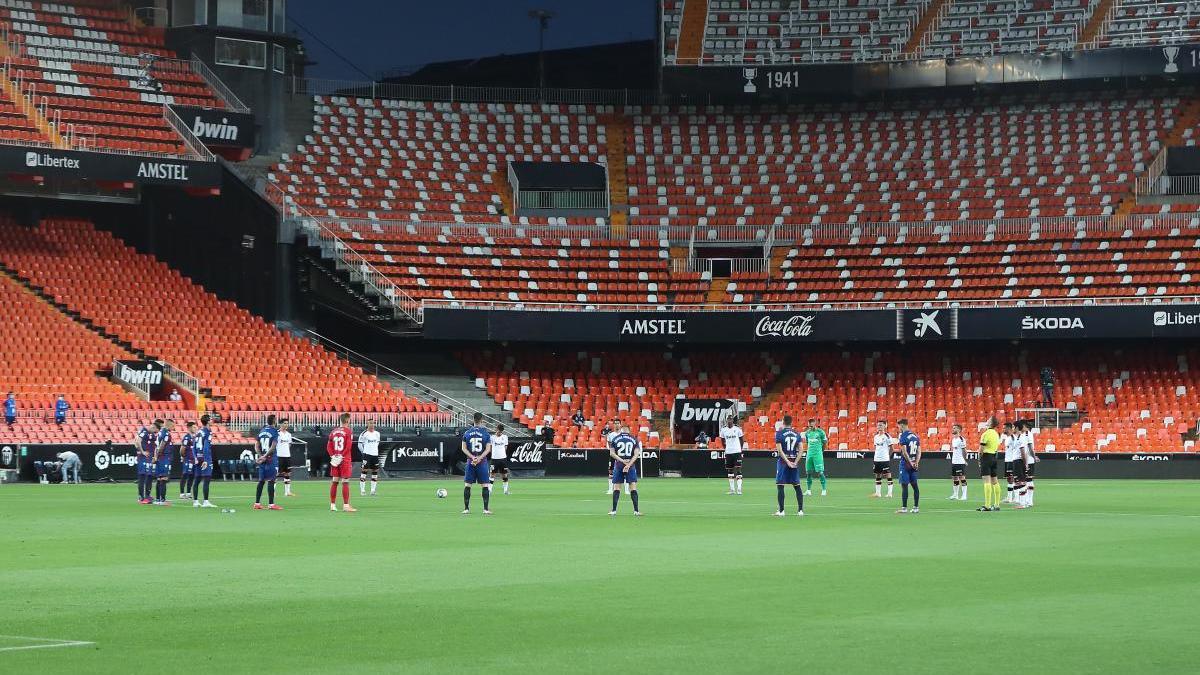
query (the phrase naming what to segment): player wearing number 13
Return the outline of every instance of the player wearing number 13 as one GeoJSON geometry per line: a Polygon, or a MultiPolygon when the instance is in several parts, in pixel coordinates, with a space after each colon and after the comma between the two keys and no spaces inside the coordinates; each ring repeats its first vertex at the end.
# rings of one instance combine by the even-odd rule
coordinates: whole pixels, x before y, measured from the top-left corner
{"type": "Polygon", "coordinates": [[[337,511],[336,505],[338,485],[341,484],[342,491],[343,511],[348,512],[354,512],[358,511],[350,504],[350,485],[349,480],[352,474],[352,459],[353,435],[349,425],[351,416],[347,413],[343,413],[339,418],[340,426],[330,433],[327,443],[327,452],[330,457],[330,473],[331,477],[330,506],[331,511],[337,511]]]}
{"type": "Polygon", "coordinates": [[[792,485],[795,491],[798,505],[797,515],[803,516],[803,494],[800,483],[799,455],[800,451],[800,436],[792,427],[792,419],[790,415],[785,415],[782,421],[783,425],[776,433],[775,437],[777,457],[777,475],[776,475],[778,510],[775,515],[781,517],[785,515],[785,485],[792,485]]]}
{"type": "Polygon", "coordinates": [[[482,425],[482,413],[475,413],[473,419],[474,424],[463,433],[461,447],[466,459],[464,482],[464,514],[470,514],[471,485],[475,483],[481,484],[484,507],[483,514],[490,515],[490,488],[491,484],[489,458],[491,451],[491,435],[488,429],[482,425]]]}

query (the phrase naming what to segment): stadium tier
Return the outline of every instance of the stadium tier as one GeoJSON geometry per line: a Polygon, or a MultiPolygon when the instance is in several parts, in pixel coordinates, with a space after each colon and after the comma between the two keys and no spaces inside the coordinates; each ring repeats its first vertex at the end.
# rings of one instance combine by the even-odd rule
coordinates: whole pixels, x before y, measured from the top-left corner
{"type": "Polygon", "coordinates": [[[417,402],[312,343],[282,332],[230,302],[223,301],[150,256],[137,253],[107,232],[96,230],[90,223],[76,220],[45,220],[32,230],[8,220],[0,223],[0,261],[21,277],[96,324],[156,358],[163,360],[199,379],[201,389],[211,389],[210,411],[243,411],[414,412],[437,413],[437,405],[417,402]]]}
{"type": "Polygon", "coordinates": [[[778,376],[788,357],[774,352],[733,353],[709,351],[678,353],[663,351],[646,352],[565,351],[557,352],[485,349],[460,353],[459,357],[477,376],[477,382],[497,402],[528,426],[550,426],[556,431],[556,443],[566,447],[596,448],[605,446],[604,425],[618,418],[650,448],[670,444],[659,429],[654,428],[652,418],[669,413],[678,394],[696,398],[732,398],[747,402],[763,395],[764,387],[778,376]],[[571,420],[577,410],[582,410],[587,424],[579,426],[571,420]]]}
{"type": "Polygon", "coordinates": [[[54,141],[84,149],[103,149],[137,153],[186,154],[188,150],[179,134],[164,120],[163,106],[167,103],[221,109],[225,105],[201,77],[165,47],[161,32],[139,26],[131,16],[110,5],[65,2],[61,3],[26,2],[17,0],[0,5],[0,29],[7,37],[4,65],[4,88],[10,96],[15,89],[44,107],[45,121],[55,123],[57,133],[23,140],[50,143],[54,141]]]}
{"type": "Polygon", "coordinates": [[[1069,51],[1074,48],[1097,7],[1104,4],[1099,0],[959,0],[945,3],[945,10],[933,24],[930,32],[923,40],[920,51],[921,56],[932,58],[987,55],[1005,53],[1069,51]]]}
{"type": "Polygon", "coordinates": [[[1107,24],[1099,42],[1102,46],[1123,47],[1138,46],[1150,43],[1183,44],[1200,36],[1200,7],[1193,0],[1116,0],[1114,12],[1107,24]]]}

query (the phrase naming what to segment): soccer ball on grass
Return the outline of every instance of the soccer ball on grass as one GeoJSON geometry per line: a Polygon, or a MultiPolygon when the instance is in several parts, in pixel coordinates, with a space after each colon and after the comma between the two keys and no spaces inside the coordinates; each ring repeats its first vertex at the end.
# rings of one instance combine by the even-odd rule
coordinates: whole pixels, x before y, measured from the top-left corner
{"type": "Polygon", "coordinates": [[[436,495],[439,499],[448,497],[448,491],[444,488],[437,488],[436,495]]]}

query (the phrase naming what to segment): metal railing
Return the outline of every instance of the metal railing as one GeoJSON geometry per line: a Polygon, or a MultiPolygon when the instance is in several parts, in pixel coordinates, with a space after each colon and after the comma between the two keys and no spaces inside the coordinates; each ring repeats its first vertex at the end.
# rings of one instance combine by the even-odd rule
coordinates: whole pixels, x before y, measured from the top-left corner
{"type": "Polygon", "coordinates": [[[378,378],[386,376],[400,382],[405,394],[421,402],[436,405],[450,414],[459,426],[465,426],[471,423],[474,414],[478,412],[484,416],[484,421],[491,426],[502,423],[499,419],[485,414],[473,407],[397,371],[365,355],[320,334],[308,329],[308,334],[323,347],[371,372],[378,378]]]}
{"type": "Polygon", "coordinates": [[[730,273],[734,274],[763,272],[768,267],[765,258],[710,258],[696,257],[685,260],[675,259],[671,261],[671,272],[676,273],[712,273],[715,267],[728,264],[730,273]]]}
{"type": "MultiPolygon", "coordinates": [[[[295,429],[310,429],[314,427],[321,427],[328,430],[339,426],[341,413],[322,411],[305,411],[281,413],[274,411],[237,411],[228,413],[221,422],[231,430],[243,433],[255,431],[263,426],[268,415],[275,414],[280,418],[287,418],[291,427],[295,429]]],[[[351,417],[350,427],[365,427],[368,422],[373,421],[381,431],[400,431],[406,428],[440,429],[464,427],[448,413],[410,413],[391,412],[389,413],[349,413],[351,417]]]]}
{"type": "Polygon", "coordinates": [[[1141,194],[1147,196],[1169,197],[1174,196],[1200,196],[1200,176],[1195,175],[1181,176],[1175,176],[1159,175],[1141,194]]]}
{"type": "Polygon", "coordinates": [[[299,95],[443,102],[508,103],[539,103],[573,105],[655,105],[674,100],[687,101],[686,97],[664,95],[652,90],[547,89],[508,87],[484,87],[445,85],[419,85],[291,77],[288,93],[299,95]]]}
{"type": "Polygon", "coordinates": [[[193,72],[202,77],[215,94],[221,99],[229,110],[241,113],[246,113],[250,110],[222,80],[201,60],[194,55],[190,62],[193,72]]]}
{"type": "Polygon", "coordinates": [[[195,396],[199,396],[200,384],[198,378],[195,377],[169,363],[160,360],[156,362],[163,367],[164,376],[176,383],[195,396]]]}
{"type": "Polygon", "coordinates": [[[422,300],[423,310],[431,308],[465,310],[509,310],[587,312],[709,312],[867,310],[979,308],[1138,305],[1172,305],[1200,303],[1200,295],[1177,295],[1173,296],[1128,296],[1085,298],[1034,298],[1024,299],[889,301],[713,304],[597,303],[531,302],[429,299],[422,300]]]}
{"type": "Polygon", "coordinates": [[[260,189],[264,198],[278,209],[283,219],[293,221],[311,237],[326,256],[332,258],[339,267],[348,272],[352,280],[359,281],[372,290],[384,303],[392,306],[395,313],[402,314],[415,322],[420,322],[420,303],[401,289],[385,274],[379,271],[345,242],[323,221],[313,216],[300,206],[275,183],[268,180],[263,182],[260,189]]]}
{"type": "Polygon", "coordinates": [[[1158,152],[1145,171],[1144,175],[1138,177],[1135,181],[1135,195],[1150,194],[1158,179],[1164,172],[1166,168],[1168,148],[1164,146],[1158,152]]]}
{"type": "Polygon", "coordinates": [[[216,162],[215,156],[193,132],[181,118],[168,106],[164,105],[162,108],[164,121],[176,131],[182,139],[191,154],[190,158],[201,161],[216,162]]]}
{"type": "Polygon", "coordinates": [[[607,212],[608,206],[608,190],[516,190],[515,192],[517,200],[514,204],[516,209],[569,210],[603,210],[607,212]]]}

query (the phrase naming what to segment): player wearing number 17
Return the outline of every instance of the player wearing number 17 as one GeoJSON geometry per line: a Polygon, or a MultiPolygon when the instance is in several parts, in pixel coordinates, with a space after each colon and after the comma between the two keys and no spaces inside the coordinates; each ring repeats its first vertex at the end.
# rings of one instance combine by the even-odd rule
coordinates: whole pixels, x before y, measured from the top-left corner
{"type": "Polygon", "coordinates": [[[336,512],[337,490],[340,482],[342,490],[343,512],[354,512],[358,511],[350,504],[350,480],[352,472],[352,459],[353,435],[349,425],[350,417],[349,413],[344,413],[339,418],[340,426],[330,433],[327,443],[327,452],[330,457],[330,466],[331,484],[330,493],[330,510],[336,512]]]}
{"type": "Polygon", "coordinates": [[[803,494],[800,482],[799,456],[800,450],[800,436],[792,427],[792,418],[789,414],[783,417],[783,426],[776,433],[775,437],[777,457],[777,472],[776,479],[777,489],[778,511],[774,514],[781,517],[785,515],[785,485],[792,485],[795,491],[798,505],[797,516],[804,516],[803,507],[803,494]]]}
{"type": "Polygon", "coordinates": [[[471,485],[476,482],[481,485],[484,508],[483,515],[490,515],[490,488],[491,484],[489,458],[491,451],[491,435],[488,429],[482,425],[482,414],[477,412],[473,418],[473,425],[463,433],[461,448],[466,458],[464,485],[464,514],[470,514],[471,485]]]}

